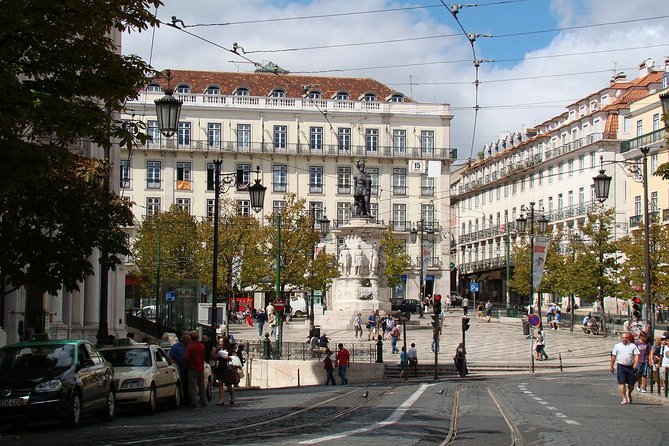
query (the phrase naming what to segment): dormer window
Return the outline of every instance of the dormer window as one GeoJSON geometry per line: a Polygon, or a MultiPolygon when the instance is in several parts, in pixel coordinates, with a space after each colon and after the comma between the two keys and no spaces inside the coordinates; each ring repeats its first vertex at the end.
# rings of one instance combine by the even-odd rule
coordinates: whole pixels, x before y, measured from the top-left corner
{"type": "Polygon", "coordinates": [[[272,97],[282,98],[286,97],[286,91],[283,89],[277,88],[272,91],[270,95],[272,97]]]}
{"type": "Polygon", "coordinates": [[[176,86],[175,92],[178,94],[190,94],[191,89],[190,88],[188,85],[182,84],[180,84],[176,86]]]}
{"type": "Polygon", "coordinates": [[[154,83],[147,85],[146,90],[148,92],[153,92],[158,93],[162,92],[162,88],[160,84],[154,83]]]}
{"type": "Polygon", "coordinates": [[[311,99],[321,99],[321,92],[319,91],[309,91],[308,96],[311,99]]]}
{"type": "Polygon", "coordinates": [[[344,101],[350,100],[349,99],[349,95],[348,93],[344,91],[339,91],[341,92],[337,92],[335,96],[335,100],[344,101]]]}
{"type": "Polygon", "coordinates": [[[363,98],[363,101],[370,102],[376,102],[377,100],[377,95],[374,93],[366,93],[363,98]]]}
{"type": "Polygon", "coordinates": [[[234,94],[237,96],[250,96],[250,93],[248,88],[242,87],[240,87],[236,89],[234,94]]]}
{"type": "Polygon", "coordinates": [[[208,95],[220,95],[220,88],[217,86],[210,86],[206,89],[205,94],[208,95]]]}
{"type": "Polygon", "coordinates": [[[404,102],[404,96],[401,94],[393,94],[390,98],[390,102],[394,102],[399,103],[404,102]]]}

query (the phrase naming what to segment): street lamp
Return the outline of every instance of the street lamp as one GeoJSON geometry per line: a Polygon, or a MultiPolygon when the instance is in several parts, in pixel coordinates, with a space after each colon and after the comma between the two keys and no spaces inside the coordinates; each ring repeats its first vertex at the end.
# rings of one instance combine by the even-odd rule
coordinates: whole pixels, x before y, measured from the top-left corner
{"type": "Polygon", "coordinates": [[[177,132],[180,113],[183,102],[173,96],[173,90],[170,86],[171,76],[170,70],[167,70],[165,75],[168,81],[168,88],[164,89],[165,94],[162,98],[155,100],[156,111],[158,124],[161,133],[168,138],[173,136],[177,132]]]}
{"type": "MultiPolygon", "coordinates": [[[[410,231],[411,242],[415,244],[420,233],[420,252],[419,256],[420,262],[420,275],[419,318],[423,318],[423,310],[424,288],[426,272],[425,258],[426,250],[424,242],[426,239],[429,243],[433,243],[434,239],[434,231],[432,227],[426,228],[425,220],[421,219],[415,227],[414,225],[410,231]]],[[[431,255],[431,248],[427,253],[431,255]]]]}
{"type": "MultiPolygon", "coordinates": [[[[311,209],[312,226],[315,226],[316,222],[317,221],[319,225],[320,240],[324,239],[329,231],[330,224],[330,220],[326,217],[326,208],[324,208],[322,216],[317,220],[315,214],[317,209],[311,209]]],[[[311,336],[315,327],[314,306],[314,294],[313,283],[312,285],[309,309],[309,335],[311,336]]],[[[314,248],[312,255],[312,261],[316,259],[316,251],[314,248]]],[[[311,275],[313,279],[313,263],[312,263],[311,270],[311,275]]]]}
{"type": "MultiPolygon", "coordinates": [[[[626,169],[626,174],[632,178],[635,182],[643,184],[643,198],[644,258],[645,263],[644,268],[645,288],[646,320],[648,324],[649,332],[653,334],[653,328],[651,306],[651,282],[650,278],[651,274],[650,259],[650,239],[649,235],[650,229],[648,195],[648,171],[647,160],[650,147],[638,147],[642,154],[643,164],[641,170],[636,162],[611,160],[610,163],[615,164],[622,164],[626,169]]],[[[602,204],[609,198],[609,190],[612,178],[605,173],[603,166],[603,156],[600,156],[600,170],[597,176],[593,177],[594,186],[596,199],[602,204]]],[[[665,106],[665,98],[662,99],[663,109],[665,106]]]]}
{"type": "MultiPolygon", "coordinates": [[[[530,244],[530,251],[529,262],[530,260],[529,284],[530,288],[528,297],[530,306],[532,304],[534,288],[533,282],[534,274],[534,255],[535,233],[535,220],[538,224],[538,232],[542,234],[546,232],[549,219],[543,214],[537,217],[535,213],[535,202],[530,202],[529,208],[521,207],[521,214],[516,220],[517,227],[519,232],[525,232],[528,218],[530,222],[530,230],[529,234],[530,244]],[[526,211],[528,216],[526,218],[523,213],[526,211]]],[[[537,313],[541,318],[541,297],[539,296],[537,303],[537,313]]]]}

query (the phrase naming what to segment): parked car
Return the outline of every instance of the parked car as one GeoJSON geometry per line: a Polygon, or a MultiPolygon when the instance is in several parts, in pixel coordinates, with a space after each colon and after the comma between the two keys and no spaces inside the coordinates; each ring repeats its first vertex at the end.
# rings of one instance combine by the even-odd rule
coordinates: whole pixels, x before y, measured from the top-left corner
{"type": "Polygon", "coordinates": [[[20,424],[36,420],[59,420],[72,427],[79,426],[82,415],[93,414],[97,415],[103,420],[112,420],[115,414],[115,400],[114,371],[112,365],[106,361],[94,345],[84,340],[64,340],[48,341],[15,342],[0,349],[0,422],[20,424]]]}
{"type": "Polygon", "coordinates": [[[450,291],[451,306],[461,306],[463,298],[459,294],[459,293],[455,291],[450,291]]]}
{"type": "Polygon", "coordinates": [[[144,406],[148,413],[155,413],[159,401],[166,401],[176,408],[181,404],[181,383],[179,371],[177,365],[173,363],[162,348],[156,345],[139,343],[122,345],[101,349],[102,355],[114,366],[117,403],[122,404],[136,404],[144,406]]]}
{"type": "MultiPolygon", "coordinates": [[[[206,360],[205,362],[204,380],[206,388],[206,393],[207,401],[211,401],[213,396],[213,387],[214,379],[212,370],[211,365],[206,360]]],[[[188,382],[185,376],[181,380],[182,384],[181,388],[182,392],[181,391],[182,398],[186,392],[188,392],[188,382]]],[[[169,358],[170,346],[162,347],[169,358]]]]}
{"type": "Polygon", "coordinates": [[[418,307],[421,303],[416,299],[399,299],[393,301],[391,308],[394,311],[398,311],[414,313],[419,312],[418,307]]]}

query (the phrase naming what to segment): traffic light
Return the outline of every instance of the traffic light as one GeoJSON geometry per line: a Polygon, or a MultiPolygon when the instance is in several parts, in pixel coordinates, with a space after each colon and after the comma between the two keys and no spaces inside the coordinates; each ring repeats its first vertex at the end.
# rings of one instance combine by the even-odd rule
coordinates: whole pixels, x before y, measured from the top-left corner
{"type": "Polygon", "coordinates": [[[469,329],[469,325],[470,319],[469,317],[463,317],[462,320],[462,330],[463,332],[469,329]]]}
{"type": "Polygon", "coordinates": [[[440,315],[438,314],[434,314],[432,315],[431,316],[432,320],[431,324],[434,329],[438,331],[440,327],[440,315]]]}
{"type": "Polygon", "coordinates": [[[439,315],[441,312],[441,295],[437,293],[434,297],[433,307],[433,311],[435,315],[439,315]]]}
{"type": "Polygon", "coordinates": [[[640,319],[641,317],[641,301],[640,297],[636,296],[632,298],[632,314],[635,319],[640,319]]]}

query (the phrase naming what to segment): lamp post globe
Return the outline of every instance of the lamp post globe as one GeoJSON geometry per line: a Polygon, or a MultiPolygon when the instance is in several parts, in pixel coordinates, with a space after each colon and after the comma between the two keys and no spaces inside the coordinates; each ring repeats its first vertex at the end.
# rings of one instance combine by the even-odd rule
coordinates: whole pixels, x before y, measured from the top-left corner
{"type": "Polygon", "coordinates": [[[177,131],[181,109],[183,102],[173,96],[173,90],[167,89],[163,97],[154,101],[155,102],[158,126],[162,134],[168,137],[173,136],[177,131]]]}
{"type": "Polygon", "coordinates": [[[251,207],[256,213],[261,211],[264,206],[264,201],[265,193],[267,188],[261,184],[259,179],[256,179],[254,184],[248,188],[250,197],[250,201],[251,207]]]}
{"type": "Polygon", "coordinates": [[[603,202],[608,199],[610,186],[613,177],[607,175],[603,169],[601,169],[597,176],[593,177],[595,196],[598,201],[603,202]]]}

